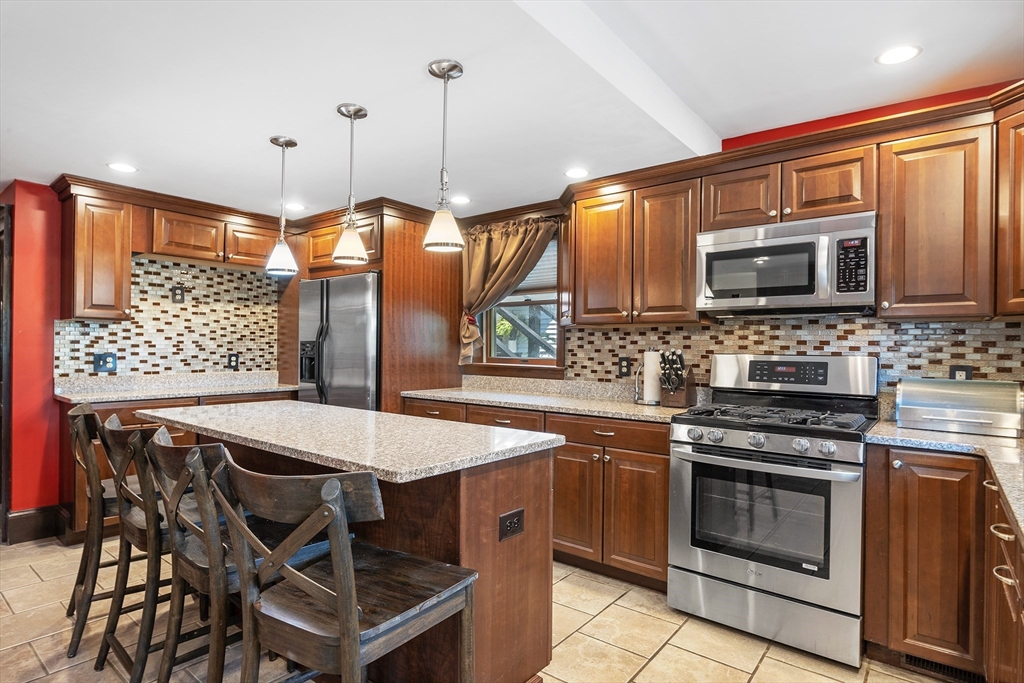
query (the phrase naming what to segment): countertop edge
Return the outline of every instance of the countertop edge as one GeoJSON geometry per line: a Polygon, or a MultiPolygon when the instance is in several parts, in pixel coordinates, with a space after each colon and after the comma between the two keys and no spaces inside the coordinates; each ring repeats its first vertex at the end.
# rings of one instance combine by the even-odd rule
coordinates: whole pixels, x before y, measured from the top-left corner
{"type": "Polygon", "coordinates": [[[85,402],[96,403],[107,403],[178,398],[285,392],[290,391],[298,391],[299,385],[281,385],[232,386],[224,387],[168,389],[132,392],[128,391],[105,393],[83,393],[53,394],[54,399],[66,403],[76,404],[85,402]]]}

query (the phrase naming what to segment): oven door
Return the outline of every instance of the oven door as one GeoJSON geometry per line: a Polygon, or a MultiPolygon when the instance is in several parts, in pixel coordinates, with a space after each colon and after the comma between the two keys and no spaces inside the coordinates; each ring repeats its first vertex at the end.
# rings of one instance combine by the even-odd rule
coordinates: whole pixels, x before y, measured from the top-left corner
{"type": "Polygon", "coordinates": [[[739,458],[724,454],[732,449],[690,444],[673,444],[670,481],[669,565],[854,615],[861,615],[861,579],[863,476],[862,466],[820,461],[820,468],[795,465],[798,461],[806,464],[809,460],[786,456],[738,451],[739,458]],[[761,460],[748,460],[749,455],[759,456],[761,460]]]}

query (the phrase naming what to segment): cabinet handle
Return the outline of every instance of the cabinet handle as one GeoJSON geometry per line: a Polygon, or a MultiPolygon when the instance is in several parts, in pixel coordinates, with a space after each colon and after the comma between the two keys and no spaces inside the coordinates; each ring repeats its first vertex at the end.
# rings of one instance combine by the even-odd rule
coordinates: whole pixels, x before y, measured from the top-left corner
{"type": "Polygon", "coordinates": [[[885,301],[884,300],[881,304],[881,309],[886,310],[890,308],[890,306],[889,302],[885,301]]]}
{"type": "Polygon", "coordinates": [[[438,415],[441,413],[438,411],[434,411],[428,410],[427,409],[426,414],[431,415],[438,415]]]}
{"type": "Polygon", "coordinates": [[[596,453],[595,452],[592,456],[592,458],[594,461],[598,461],[600,458],[600,454],[596,453]]]}
{"type": "Polygon", "coordinates": [[[773,209],[774,210],[770,210],[768,214],[770,217],[774,217],[777,215],[777,211],[773,209]]]}
{"type": "Polygon", "coordinates": [[[1003,541],[1012,542],[1015,540],[1015,534],[1011,533],[1014,530],[1008,524],[991,524],[990,529],[991,533],[1003,541]],[[1001,530],[997,530],[997,526],[1001,530]]]}
{"type": "Polygon", "coordinates": [[[900,460],[894,460],[892,464],[893,469],[898,469],[902,468],[903,464],[904,463],[900,460]]]}
{"type": "Polygon", "coordinates": [[[986,480],[982,482],[984,487],[994,491],[1000,491],[994,480],[986,480]]]}
{"type": "Polygon", "coordinates": [[[788,215],[792,213],[792,209],[787,207],[788,208],[784,208],[783,213],[784,215],[788,215]]]}
{"type": "Polygon", "coordinates": [[[611,460],[611,456],[607,454],[605,454],[603,460],[604,458],[604,462],[608,462],[611,460]]]}
{"type": "Polygon", "coordinates": [[[629,314],[628,311],[623,310],[620,314],[624,317],[628,317],[629,314]]]}
{"type": "Polygon", "coordinates": [[[615,432],[603,432],[595,429],[593,432],[596,435],[606,437],[611,437],[615,436],[615,432]]]}
{"type": "Polygon", "coordinates": [[[1003,576],[1000,572],[1000,570],[1004,570],[1009,574],[1011,571],[1010,567],[1006,565],[999,565],[992,568],[993,573],[999,581],[1007,585],[1012,586],[1016,584],[1016,581],[1010,576],[1003,576]]]}
{"type": "Polygon", "coordinates": [[[506,420],[495,418],[495,422],[499,424],[510,424],[512,420],[506,420]]]}

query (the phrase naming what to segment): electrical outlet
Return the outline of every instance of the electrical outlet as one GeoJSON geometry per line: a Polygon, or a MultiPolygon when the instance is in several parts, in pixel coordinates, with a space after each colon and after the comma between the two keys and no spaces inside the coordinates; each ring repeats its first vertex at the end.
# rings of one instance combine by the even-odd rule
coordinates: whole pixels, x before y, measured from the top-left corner
{"type": "Polygon", "coordinates": [[[227,368],[230,369],[239,369],[239,354],[235,353],[228,353],[227,368]]]}
{"type": "Polygon", "coordinates": [[[93,355],[93,368],[94,372],[112,372],[116,371],[117,361],[115,353],[98,353],[93,355]]]}
{"type": "Polygon", "coordinates": [[[973,373],[973,366],[959,365],[955,365],[949,367],[949,378],[957,380],[971,380],[973,373]]]}
{"type": "Polygon", "coordinates": [[[176,285],[171,287],[171,297],[172,303],[182,304],[186,302],[185,293],[185,287],[180,285],[176,285]]]}
{"type": "Polygon", "coordinates": [[[523,533],[524,529],[524,509],[521,508],[499,516],[499,542],[516,535],[523,533]]]}
{"type": "Polygon", "coordinates": [[[631,357],[623,357],[619,356],[617,360],[618,371],[617,372],[617,376],[621,378],[631,376],[631,369],[633,358],[631,357]]]}

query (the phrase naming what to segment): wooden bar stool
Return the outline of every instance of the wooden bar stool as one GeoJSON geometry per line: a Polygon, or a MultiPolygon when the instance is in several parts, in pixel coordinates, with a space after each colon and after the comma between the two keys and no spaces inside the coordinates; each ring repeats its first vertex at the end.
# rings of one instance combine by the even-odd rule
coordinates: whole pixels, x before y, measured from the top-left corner
{"type": "Polygon", "coordinates": [[[292,682],[304,681],[322,673],[339,675],[343,683],[364,682],[367,665],[456,613],[460,614],[460,681],[466,683],[474,681],[473,587],[476,571],[349,540],[348,523],[383,520],[384,512],[375,474],[367,472],[302,476],[266,476],[238,467],[226,452],[225,464],[212,473],[212,488],[230,527],[242,598],[243,638],[241,681],[258,680],[260,645],[311,669],[288,678],[292,682]],[[327,529],[331,555],[301,572],[285,564],[313,535],[327,529]],[[272,548],[246,523],[245,512],[264,518],[298,526],[293,533],[272,548]],[[278,572],[283,580],[272,582],[278,572]]]}
{"type": "MultiPolygon", "coordinates": [[[[71,409],[68,414],[72,453],[77,466],[83,469],[86,480],[87,502],[87,519],[81,559],[67,612],[67,617],[74,617],[75,621],[67,653],[68,658],[76,656],[92,603],[111,598],[114,591],[95,592],[97,576],[100,569],[114,566],[119,560],[101,561],[105,517],[117,515],[118,501],[114,479],[102,479],[94,443],[100,432],[100,421],[90,404],[86,402],[71,409]]],[[[125,478],[126,485],[134,491],[138,490],[137,476],[130,475],[125,478]]],[[[144,583],[125,587],[125,594],[141,592],[145,589],[144,583]]],[[[129,555],[125,561],[131,562],[145,559],[145,555],[129,555]]]]}

